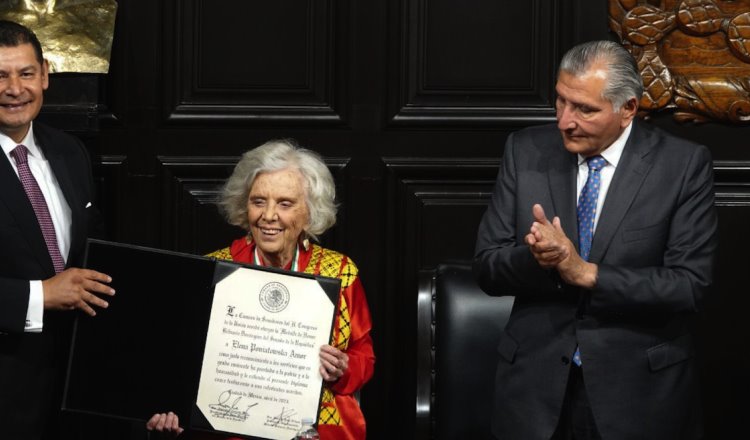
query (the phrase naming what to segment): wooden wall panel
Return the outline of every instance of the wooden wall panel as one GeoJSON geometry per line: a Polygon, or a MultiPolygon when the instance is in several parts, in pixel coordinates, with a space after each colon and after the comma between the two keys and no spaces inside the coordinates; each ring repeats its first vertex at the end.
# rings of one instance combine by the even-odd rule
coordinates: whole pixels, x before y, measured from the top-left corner
{"type": "Polygon", "coordinates": [[[391,174],[395,191],[388,205],[401,208],[393,213],[398,216],[396,223],[398,229],[389,234],[401,238],[396,240],[396,252],[406,260],[402,267],[406,276],[416,277],[418,270],[434,267],[441,261],[448,258],[470,259],[473,255],[477,227],[489,199],[497,172],[498,161],[490,159],[463,159],[459,160],[386,158],[385,162],[391,174]]]}
{"type": "Polygon", "coordinates": [[[162,188],[161,200],[162,214],[162,246],[182,252],[204,254],[221,247],[228,241],[224,237],[235,231],[235,236],[242,233],[225,224],[215,204],[218,200],[221,186],[237,162],[237,158],[229,157],[163,157],[158,157],[159,165],[159,178],[162,188]]]}
{"type": "Polygon", "coordinates": [[[92,170],[94,182],[96,189],[96,206],[102,214],[105,227],[105,237],[120,237],[127,228],[127,224],[123,220],[129,196],[128,181],[127,158],[123,156],[104,156],[92,160],[92,170]]]}
{"type": "Polygon", "coordinates": [[[714,289],[704,305],[704,312],[698,321],[699,359],[702,366],[702,388],[707,436],[706,440],[715,440],[734,437],[739,430],[744,429],[743,416],[750,408],[745,397],[750,391],[750,380],[745,372],[750,369],[750,352],[736,348],[746,345],[747,312],[750,308],[750,297],[744,293],[747,289],[747,259],[740,250],[750,248],[750,235],[745,232],[750,216],[750,161],[715,161],[716,202],[719,216],[719,245],[714,289]]]}
{"type": "Polygon", "coordinates": [[[558,59],[560,51],[555,30],[561,27],[561,15],[557,13],[554,2],[535,0],[520,2],[490,2],[479,0],[456,2],[448,0],[409,0],[402,3],[400,22],[404,24],[401,28],[398,67],[399,84],[393,96],[391,123],[397,125],[447,124],[452,125],[478,125],[508,121],[529,121],[550,120],[554,117],[551,97],[554,86],[554,60],[558,59]]]}
{"type": "Polygon", "coordinates": [[[739,249],[747,249],[750,244],[750,235],[738,232],[746,228],[750,214],[747,193],[743,205],[736,204],[736,199],[730,204],[719,205],[719,248],[717,254],[716,280],[711,297],[706,299],[703,312],[698,321],[698,357],[701,367],[701,389],[706,429],[706,440],[719,440],[733,437],[745,427],[744,418],[750,409],[746,397],[750,391],[750,380],[746,373],[750,368],[750,352],[739,348],[747,344],[747,312],[750,308],[750,299],[745,293],[747,289],[747,258],[738,254],[739,249]]]}
{"type": "Polygon", "coordinates": [[[169,121],[209,122],[214,124],[231,121],[247,123],[284,122],[300,124],[340,123],[344,118],[337,106],[337,93],[344,83],[337,73],[337,59],[333,35],[337,32],[332,0],[282,0],[270,2],[251,2],[240,0],[225,0],[219,8],[214,0],[186,0],[169,3],[166,13],[174,19],[174,26],[165,38],[176,56],[167,58],[164,86],[167,93],[167,117],[169,121]]]}

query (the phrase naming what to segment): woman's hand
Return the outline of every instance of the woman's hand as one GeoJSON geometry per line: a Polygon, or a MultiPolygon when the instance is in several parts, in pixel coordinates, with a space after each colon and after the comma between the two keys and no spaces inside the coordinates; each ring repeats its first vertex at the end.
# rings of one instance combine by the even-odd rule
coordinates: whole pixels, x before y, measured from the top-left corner
{"type": "Polygon", "coordinates": [[[160,413],[154,414],[146,424],[146,430],[153,431],[171,433],[173,433],[175,437],[179,435],[185,430],[179,426],[179,419],[177,415],[171,411],[168,413],[160,413]]]}
{"type": "Polygon", "coordinates": [[[320,351],[320,361],[321,359],[320,373],[324,380],[330,382],[335,382],[342,376],[348,368],[348,355],[345,353],[329,345],[322,345],[320,351]]]}

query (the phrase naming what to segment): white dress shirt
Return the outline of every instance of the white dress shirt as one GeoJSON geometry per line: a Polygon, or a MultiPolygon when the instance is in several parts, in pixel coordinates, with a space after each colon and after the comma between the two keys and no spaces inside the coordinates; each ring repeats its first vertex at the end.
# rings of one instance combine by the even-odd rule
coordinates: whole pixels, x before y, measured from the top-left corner
{"type": "MultiPolygon", "coordinates": [[[[33,122],[31,128],[20,144],[24,145],[28,150],[28,164],[31,172],[38,184],[47,204],[54,227],[60,252],[63,258],[67,262],[68,254],[70,249],[72,217],[70,208],[64,196],[56,178],[48,162],[39,148],[33,135],[33,122]]],[[[42,280],[30,280],[30,287],[29,304],[27,312],[25,331],[30,332],[41,332],[43,327],[43,314],[44,308],[42,280]]],[[[19,144],[9,137],[0,132],[0,146],[17,175],[18,173],[17,165],[10,153],[19,144]]]]}
{"type": "MultiPolygon", "coordinates": [[[[600,154],[606,161],[605,165],[600,171],[600,189],[598,195],[596,210],[594,220],[594,231],[595,231],[608,190],[628,138],[632,129],[632,120],[620,136],[607,148],[600,154]]],[[[580,194],[588,177],[589,170],[586,158],[578,154],[577,193],[576,201],[580,198],[580,194]]]]}

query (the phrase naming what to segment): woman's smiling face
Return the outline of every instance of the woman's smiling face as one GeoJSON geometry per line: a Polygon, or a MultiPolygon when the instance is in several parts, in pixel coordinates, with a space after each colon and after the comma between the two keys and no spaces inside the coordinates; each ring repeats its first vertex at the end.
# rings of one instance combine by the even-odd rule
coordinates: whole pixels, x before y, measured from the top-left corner
{"type": "Polygon", "coordinates": [[[305,229],[309,224],[309,211],[307,205],[306,191],[303,178],[299,171],[294,168],[287,168],[282,170],[261,173],[256,176],[249,193],[248,202],[248,218],[251,234],[262,257],[267,264],[278,267],[284,267],[293,257],[298,240],[305,229]]]}

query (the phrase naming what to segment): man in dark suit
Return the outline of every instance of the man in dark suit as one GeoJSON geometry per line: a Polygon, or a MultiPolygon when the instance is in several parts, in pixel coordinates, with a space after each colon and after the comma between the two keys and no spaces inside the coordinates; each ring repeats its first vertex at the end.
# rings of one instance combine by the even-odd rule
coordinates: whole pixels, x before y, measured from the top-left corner
{"type": "Polygon", "coordinates": [[[3,152],[0,164],[0,332],[0,438],[17,439],[38,439],[45,433],[53,438],[61,401],[63,373],[71,334],[72,310],[78,309],[92,316],[96,314],[92,306],[107,307],[108,303],[94,294],[113,295],[114,291],[107,285],[111,280],[106,274],[74,267],[82,263],[86,239],[95,216],[90,165],[86,150],[80,141],[68,135],[33,121],[41,109],[44,90],[48,87],[48,63],[43,58],[40,43],[30,30],[13,22],[0,21],[0,142],[3,152]]]}
{"type": "Polygon", "coordinates": [[[493,432],[498,439],[525,439],[690,440],[702,437],[701,413],[693,342],[688,322],[699,308],[712,281],[713,255],[717,245],[717,220],[714,204],[711,158],[707,148],[672,136],[635,119],[643,87],[634,60],[621,45],[601,40],[572,48],[561,61],[556,88],[557,125],[531,127],[509,136],[493,197],[479,228],[474,269],[481,288],[492,295],[515,295],[514,309],[498,347],[493,432]]]}

